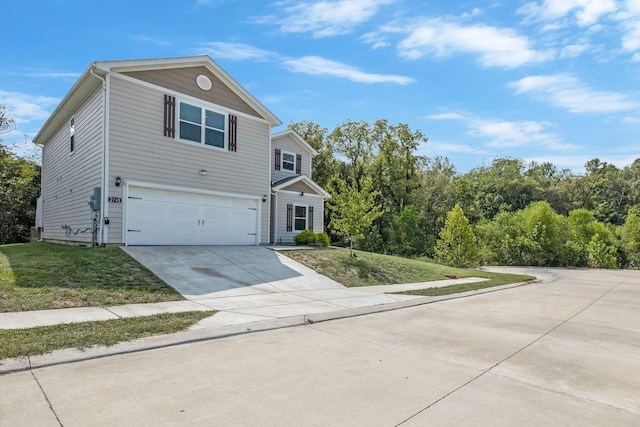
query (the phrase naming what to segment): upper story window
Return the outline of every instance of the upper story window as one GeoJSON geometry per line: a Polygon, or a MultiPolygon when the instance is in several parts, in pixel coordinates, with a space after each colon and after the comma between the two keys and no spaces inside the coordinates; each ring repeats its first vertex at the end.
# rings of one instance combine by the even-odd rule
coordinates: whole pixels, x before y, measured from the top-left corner
{"type": "Polygon", "coordinates": [[[72,117],[70,122],[70,126],[69,131],[70,129],[70,138],[69,143],[70,153],[73,153],[75,149],[75,119],[76,118],[72,117]]]}
{"type": "Polygon", "coordinates": [[[275,150],[275,157],[274,170],[281,170],[293,172],[297,174],[301,174],[302,157],[301,154],[296,154],[289,152],[283,151],[277,148],[275,150]]]}
{"type": "Polygon", "coordinates": [[[226,134],[226,130],[225,126],[226,120],[226,115],[191,104],[184,102],[179,102],[179,123],[178,138],[182,140],[194,142],[218,148],[225,148],[226,134]]]}
{"type": "Polygon", "coordinates": [[[287,152],[282,152],[282,162],[281,169],[293,172],[295,171],[295,164],[296,158],[295,154],[287,152]]]}

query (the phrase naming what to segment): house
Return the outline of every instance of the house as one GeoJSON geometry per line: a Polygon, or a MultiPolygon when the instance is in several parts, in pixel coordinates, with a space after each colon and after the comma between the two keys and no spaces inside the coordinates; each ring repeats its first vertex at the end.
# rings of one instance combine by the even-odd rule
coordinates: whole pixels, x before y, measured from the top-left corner
{"type": "Polygon", "coordinates": [[[43,146],[42,169],[42,191],[38,207],[39,240],[63,243],[107,245],[254,245],[291,242],[294,235],[305,229],[323,232],[324,201],[330,195],[312,180],[312,160],[317,152],[292,130],[272,134],[272,129],[283,123],[207,55],[190,57],[94,62],[83,73],[46,122],[33,141],[43,146]]]}

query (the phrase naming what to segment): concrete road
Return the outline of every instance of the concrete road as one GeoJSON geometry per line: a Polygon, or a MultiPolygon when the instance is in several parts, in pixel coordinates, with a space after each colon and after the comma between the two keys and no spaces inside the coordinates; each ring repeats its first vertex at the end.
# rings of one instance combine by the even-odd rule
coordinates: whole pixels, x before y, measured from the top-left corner
{"type": "Polygon", "coordinates": [[[512,289],[389,312],[258,333],[21,372],[0,377],[0,425],[77,426],[81,425],[358,426],[428,426],[432,425],[551,426],[640,426],[640,272],[548,270],[536,269],[532,273],[546,278],[545,282],[512,289]]]}

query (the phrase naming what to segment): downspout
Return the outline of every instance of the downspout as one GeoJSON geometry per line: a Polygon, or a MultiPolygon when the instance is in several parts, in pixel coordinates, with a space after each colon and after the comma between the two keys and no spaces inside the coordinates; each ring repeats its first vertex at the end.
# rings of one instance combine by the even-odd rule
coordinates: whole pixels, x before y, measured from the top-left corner
{"type": "Polygon", "coordinates": [[[108,217],[108,191],[109,187],[108,182],[108,134],[107,130],[108,124],[108,81],[94,72],[95,68],[95,64],[89,71],[95,77],[102,81],[103,97],[102,146],[102,161],[101,206],[99,221],[100,231],[99,245],[105,245],[105,235],[108,235],[105,228],[109,227],[105,224],[105,218],[108,217]]]}

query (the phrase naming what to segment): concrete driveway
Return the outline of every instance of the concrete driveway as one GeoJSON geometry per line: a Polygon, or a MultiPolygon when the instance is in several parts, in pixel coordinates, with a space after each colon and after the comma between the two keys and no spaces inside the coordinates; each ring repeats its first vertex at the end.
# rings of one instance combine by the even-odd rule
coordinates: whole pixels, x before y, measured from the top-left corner
{"type": "MultiPolygon", "coordinates": [[[[146,247],[127,247],[123,249],[189,300],[201,306],[219,311],[216,315],[206,319],[193,326],[192,330],[238,325],[317,314],[338,312],[350,309],[378,306],[421,298],[416,296],[385,294],[394,291],[452,284],[456,281],[447,280],[425,284],[410,284],[379,287],[348,288],[269,248],[252,246],[152,246],[146,247]]],[[[463,282],[478,280],[473,278],[457,279],[463,282]]]]}
{"type": "Polygon", "coordinates": [[[0,418],[5,425],[79,426],[86,425],[383,426],[640,426],[640,271],[525,269],[525,273],[546,277],[545,282],[394,311],[189,344],[19,372],[0,377],[0,418]]]}
{"type": "Polygon", "coordinates": [[[255,246],[131,246],[123,247],[125,251],[189,300],[197,300],[309,290],[332,289],[345,289],[342,285],[268,248],[255,246]]]}

